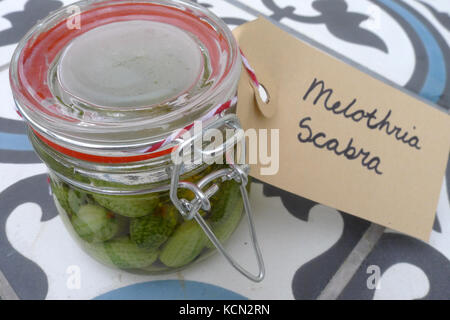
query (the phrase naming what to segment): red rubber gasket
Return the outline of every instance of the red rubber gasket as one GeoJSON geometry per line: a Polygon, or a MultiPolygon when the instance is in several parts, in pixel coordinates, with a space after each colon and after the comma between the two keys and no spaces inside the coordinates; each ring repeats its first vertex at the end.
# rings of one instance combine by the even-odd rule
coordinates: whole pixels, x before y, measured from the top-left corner
{"type": "Polygon", "coordinates": [[[159,151],[152,152],[139,155],[134,155],[123,157],[109,157],[89,154],[80,152],[66,148],[53,142],[39,134],[38,132],[33,129],[33,131],[37,138],[51,148],[59,152],[74,158],[90,162],[116,164],[142,161],[167,155],[174,151],[177,147],[170,148],[159,151]]]}

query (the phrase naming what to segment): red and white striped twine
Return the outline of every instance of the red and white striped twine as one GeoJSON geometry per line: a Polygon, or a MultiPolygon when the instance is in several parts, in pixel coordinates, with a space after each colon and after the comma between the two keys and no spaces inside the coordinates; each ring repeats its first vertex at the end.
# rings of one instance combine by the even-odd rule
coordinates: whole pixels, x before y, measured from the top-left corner
{"type": "Polygon", "coordinates": [[[255,73],[254,69],[252,68],[244,54],[241,49],[239,49],[244,67],[249,75],[254,85],[258,88],[260,85],[255,73]]]}

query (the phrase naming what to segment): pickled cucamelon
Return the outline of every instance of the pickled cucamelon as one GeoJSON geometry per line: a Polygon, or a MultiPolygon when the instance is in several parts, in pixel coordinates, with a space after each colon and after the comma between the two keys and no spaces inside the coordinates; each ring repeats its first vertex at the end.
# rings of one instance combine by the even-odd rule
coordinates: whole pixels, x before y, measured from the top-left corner
{"type": "Polygon", "coordinates": [[[179,214],[176,208],[167,203],[163,204],[160,204],[154,212],[146,216],[132,219],[130,223],[130,234],[131,240],[135,242],[139,247],[151,249],[152,248],[157,248],[163,244],[167,240],[174,230],[177,223],[179,214]]]}
{"type": "Polygon", "coordinates": [[[158,256],[158,251],[153,249],[146,249],[140,248],[132,241],[127,237],[121,237],[105,242],[104,245],[106,254],[114,265],[120,268],[128,269],[137,268],[143,268],[149,266],[154,262],[155,262],[158,256]]]}
{"type": "Polygon", "coordinates": [[[73,189],[70,189],[67,195],[68,204],[73,212],[76,213],[78,212],[81,206],[91,202],[89,198],[88,194],[85,193],[81,191],[73,189]]]}
{"type": "Polygon", "coordinates": [[[111,239],[116,233],[118,229],[118,223],[116,217],[106,209],[100,206],[92,204],[87,204],[81,206],[76,214],[72,216],[71,220],[75,231],[81,238],[88,242],[102,242],[111,239]]]}
{"type": "MultiPolygon", "coordinates": [[[[240,197],[233,205],[227,206],[224,208],[224,213],[220,221],[215,221],[211,222],[211,228],[214,233],[218,239],[222,244],[227,241],[233,232],[237,227],[241,219],[243,210],[243,202],[240,197]]],[[[215,248],[214,244],[209,240],[206,245],[207,248],[215,248]]],[[[240,195],[240,193],[237,194],[240,195]]]]}
{"type": "Polygon", "coordinates": [[[150,213],[155,209],[159,202],[159,198],[155,195],[139,196],[129,196],[107,195],[93,194],[93,198],[102,206],[118,214],[128,217],[132,218],[145,216],[150,213]]]}
{"type": "MultiPolygon", "coordinates": [[[[239,223],[242,215],[243,206],[243,202],[240,191],[240,185],[233,181],[229,180],[222,183],[220,191],[213,195],[212,200],[214,204],[211,209],[210,224],[212,230],[220,242],[223,243],[228,240],[228,239],[239,223]]],[[[215,248],[214,244],[209,240],[206,246],[208,248],[215,248]]]]}
{"type": "MultiPolygon", "coordinates": [[[[186,221],[171,202],[168,191],[138,195],[108,195],[88,192],[71,186],[52,176],[51,184],[55,197],[60,204],[61,213],[66,214],[79,241],[88,253],[106,265],[141,273],[158,273],[182,267],[188,265],[215,248],[195,219],[186,221]]],[[[211,208],[208,212],[200,209],[200,213],[223,244],[228,239],[239,223],[241,218],[243,205],[240,193],[239,184],[233,181],[223,181],[219,179],[215,182],[219,187],[217,193],[210,198],[211,208]]],[[[192,191],[184,188],[179,190],[178,197],[190,201],[195,197],[192,191]]],[[[202,178],[201,172],[191,176],[188,181],[196,181],[202,178]]],[[[107,188],[107,182],[103,182],[107,188]]]]}
{"type": "Polygon", "coordinates": [[[166,266],[176,268],[187,264],[195,259],[205,247],[208,240],[207,237],[199,225],[195,220],[189,220],[180,225],[175,231],[171,238],[167,241],[162,250],[159,258],[166,266]]]}

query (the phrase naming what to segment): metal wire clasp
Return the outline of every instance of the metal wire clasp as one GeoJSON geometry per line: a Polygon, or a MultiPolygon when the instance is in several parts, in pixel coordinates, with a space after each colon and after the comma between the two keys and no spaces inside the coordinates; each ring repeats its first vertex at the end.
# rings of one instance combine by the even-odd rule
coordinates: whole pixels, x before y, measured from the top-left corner
{"type": "Polygon", "coordinates": [[[255,230],[246,186],[248,182],[248,176],[249,166],[245,164],[241,164],[245,158],[245,141],[241,127],[238,118],[233,114],[223,115],[217,120],[203,127],[202,132],[185,140],[182,140],[174,152],[172,159],[174,163],[171,168],[171,174],[170,197],[174,205],[186,220],[195,219],[213,244],[226,260],[238,271],[252,281],[259,282],[264,278],[265,273],[265,269],[255,230]],[[259,269],[258,274],[255,275],[246,270],[234,260],[224,248],[212,230],[200,214],[198,210],[202,209],[206,211],[211,209],[210,197],[219,190],[219,185],[210,183],[218,179],[227,180],[234,180],[240,184],[240,190],[244,205],[244,209],[247,217],[250,236],[259,269]],[[209,156],[212,154],[220,156],[224,154],[227,155],[228,168],[220,169],[209,174],[196,183],[184,181],[179,181],[183,166],[183,151],[187,148],[192,148],[195,144],[196,139],[201,139],[207,129],[214,129],[223,128],[224,126],[235,130],[233,136],[220,146],[210,150],[198,150],[201,154],[209,156]],[[242,161],[236,164],[232,162],[232,157],[228,157],[230,150],[235,147],[235,143],[240,143],[241,149],[240,156],[242,161]],[[178,198],[178,188],[185,188],[191,190],[196,197],[192,200],[183,199],[178,198]]]}

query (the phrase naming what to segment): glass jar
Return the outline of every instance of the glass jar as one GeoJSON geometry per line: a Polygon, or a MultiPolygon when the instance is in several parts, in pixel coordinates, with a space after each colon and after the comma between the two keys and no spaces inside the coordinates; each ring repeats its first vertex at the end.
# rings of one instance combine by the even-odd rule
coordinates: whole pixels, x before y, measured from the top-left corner
{"type": "Polygon", "coordinates": [[[20,42],[13,56],[10,69],[10,81],[17,108],[29,126],[29,137],[36,152],[49,168],[51,187],[56,205],[68,230],[87,253],[104,264],[132,272],[149,274],[174,271],[192,264],[218,249],[237,270],[254,281],[261,281],[265,272],[254,232],[247,195],[247,165],[234,161],[234,153],[245,155],[245,142],[235,113],[237,88],[241,70],[239,49],[229,29],[221,20],[203,7],[188,1],[131,1],[100,0],[78,2],[73,6],[56,11],[32,28],[20,42]],[[242,217],[243,208],[246,213],[260,271],[256,276],[243,269],[225,250],[223,245],[237,227],[242,217]],[[208,129],[233,132],[224,143],[203,142],[208,129]],[[197,124],[202,126],[196,133],[197,124]]]}

